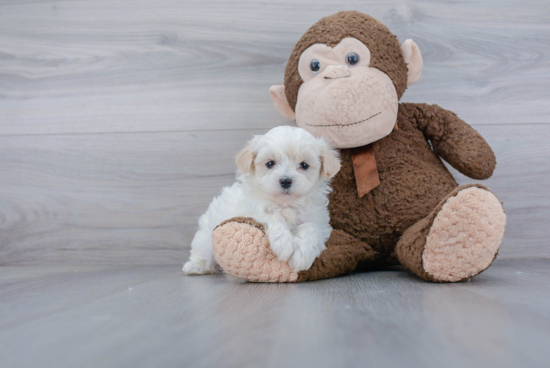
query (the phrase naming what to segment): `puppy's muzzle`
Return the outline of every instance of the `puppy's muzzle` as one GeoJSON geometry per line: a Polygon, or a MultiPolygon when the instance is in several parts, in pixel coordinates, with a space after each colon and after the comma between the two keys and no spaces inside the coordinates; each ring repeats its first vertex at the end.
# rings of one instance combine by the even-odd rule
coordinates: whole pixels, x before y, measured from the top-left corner
{"type": "Polygon", "coordinates": [[[280,182],[280,186],[284,189],[289,189],[291,187],[292,183],[292,179],[288,178],[282,178],[278,181],[280,182]]]}

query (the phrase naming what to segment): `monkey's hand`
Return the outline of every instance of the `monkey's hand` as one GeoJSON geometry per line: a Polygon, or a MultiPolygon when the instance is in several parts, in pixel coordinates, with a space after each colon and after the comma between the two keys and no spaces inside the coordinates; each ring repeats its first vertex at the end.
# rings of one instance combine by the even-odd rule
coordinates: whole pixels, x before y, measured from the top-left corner
{"type": "Polygon", "coordinates": [[[486,141],[478,132],[452,112],[435,105],[405,103],[401,105],[400,112],[404,113],[414,125],[423,132],[426,138],[431,141],[434,151],[457,170],[463,174],[475,179],[488,179],[492,174],[496,165],[496,159],[493,151],[486,141]]]}

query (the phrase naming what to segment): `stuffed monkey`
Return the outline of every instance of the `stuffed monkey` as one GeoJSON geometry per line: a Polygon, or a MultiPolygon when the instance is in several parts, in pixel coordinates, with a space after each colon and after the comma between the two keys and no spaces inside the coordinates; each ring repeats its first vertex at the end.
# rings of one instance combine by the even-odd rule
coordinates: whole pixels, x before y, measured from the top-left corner
{"type": "Polygon", "coordinates": [[[273,254],[261,225],[249,218],[234,218],[219,225],[212,236],[216,260],[227,273],[244,280],[266,282],[291,282],[323,279],[357,271],[363,271],[399,264],[425,280],[437,282],[456,282],[474,277],[489,267],[495,258],[504,234],[506,218],[501,204],[495,195],[482,185],[458,185],[440,159],[445,160],[460,172],[474,179],[488,179],[496,166],[495,155],[485,140],[471,127],[453,113],[435,105],[398,102],[406,88],[420,79],[423,63],[419,48],[411,39],[400,45],[397,39],[382,23],[366,14],[350,11],[338,13],[320,20],[305,33],[293,49],[286,67],[284,85],[270,87],[270,94],[277,110],[284,116],[318,137],[323,137],[341,151],[342,168],[333,180],[329,208],[333,230],[324,251],[308,270],[297,273],[273,254]]]}

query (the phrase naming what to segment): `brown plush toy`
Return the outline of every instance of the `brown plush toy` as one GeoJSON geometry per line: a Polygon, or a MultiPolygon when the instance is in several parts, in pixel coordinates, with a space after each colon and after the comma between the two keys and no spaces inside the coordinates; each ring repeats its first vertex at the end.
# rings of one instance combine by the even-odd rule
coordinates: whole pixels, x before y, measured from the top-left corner
{"type": "Polygon", "coordinates": [[[459,186],[441,161],[441,157],[463,174],[475,179],[486,179],[491,176],[496,164],[494,153],[484,139],[471,127],[453,113],[438,106],[398,102],[408,86],[420,79],[423,63],[419,49],[411,39],[400,45],[396,37],[379,21],[365,14],[351,11],[338,13],[322,19],[311,27],[296,44],[286,66],[284,86],[271,86],[270,94],[279,112],[316,136],[323,137],[341,150],[342,168],[333,180],[329,207],[333,231],[324,251],[308,270],[297,273],[273,254],[261,225],[249,218],[231,219],[218,226],[213,235],[214,254],[218,262],[227,273],[248,281],[275,282],[290,282],[323,279],[353,272],[400,264],[425,280],[439,282],[454,282],[471,278],[489,267],[495,258],[504,234],[506,218],[501,203],[486,187],[479,185],[459,186]]]}

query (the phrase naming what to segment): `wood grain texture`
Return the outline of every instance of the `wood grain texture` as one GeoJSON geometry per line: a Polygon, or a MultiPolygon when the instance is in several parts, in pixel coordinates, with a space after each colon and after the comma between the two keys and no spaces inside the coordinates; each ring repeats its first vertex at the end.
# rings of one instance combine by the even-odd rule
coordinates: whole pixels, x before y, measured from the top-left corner
{"type": "Polygon", "coordinates": [[[0,264],[77,262],[117,264],[140,263],[150,264],[183,262],[185,255],[183,251],[188,246],[197,227],[198,216],[205,211],[210,200],[220,192],[222,186],[231,184],[234,180],[235,167],[234,158],[238,150],[251,135],[248,131],[214,132],[190,133],[102,134],[47,136],[0,137],[0,177],[4,178],[0,191],[1,217],[0,226],[4,235],[0,241],[0,264]]]}
{"type": "MultiPolygon", "coordinates": [[[[276,114],[267,94],[268,86],[281,83],[287,56],[301,34],[318,19],[345,8],[367,12],[383,21],[402,40],[413,38],[423,52],[425,63],[424,77],[405,94],[404,101],[436,103],[459,114],[483,134],[497,153],[498,167],[494,177],[486,183],[504,203],[508,216],[508,226],[501,253],[502,258],[550,257],[548,218],[550,214],[548,152],[550,80],[550,2],[540,0],[468,1],[315,1],[148,1],[5,1],[0,1],[0,264],[174,264],[184,261],[197,219],[220,188],[233,182],[234,155],[253,134],[265,132],[270,127],[287,123],[276,114]]],[[[459,175],[460,183],[473,182],[459,175]]]]}
{"type": "Polygon", "coordinates": [[[430,1],[379,0],[361,1],[213,1],[140,0],[129,3],[122,1],[80,1],[48,1],[2,2],[0,14],[0,134],[38,134],[98,132],[171,131],[265,128],[281,124],[282,120],[271,105],[267,92],[270,85],[281,84],[286,61],[296,41],[309,26],[322,17],[343,9],[354,9],[369,13],[383,21],[401,40],[413,37],[424,55],[425,69],[422,80],[405,94],[403,101],[437,103],[459,113],[471,124],[548,123],[550,89],[550,3],[544,0],[430,1]]]}
{"type": "Polygon", "coordinates": [[[421,368],[506,367],[543,368],[550,362],[550,352],[547,347],[550,336],[550,260],[545,260],[498,261],[488,270],[468,283],[448,284],[429,284],[404,271],[373,272],[302,284],[245,284],[225,275],[185,277],[177,266],[86,267],[0,267],[0,366],[5,367],[263,367],[399,367],[421,368]]]}
{"type": "MultiPolygon", "coordinates": [[[[256,130],[230,131],[208,131],[189,133],[103,134],[0,137],[0,232],[0,264],[37,264],[60,263],[101,264],[172,264],[184,261],[200,215],[205,211],[211,199],[221,191],[221,187],[234,181],[234,156],[256,130]]],[[[550,214],[550,200],[547,191],[550,186],[550,152],[545,144],[550,133],[550,125],[486,125],[477,127],[495,150],[498,160],[494,176],[484,183],[498,195],[508,215],[508,223],[505,237],[500,253],[500,258],[549,257],[548,240],[550,233],[546,224],[550,214]]],[[[460,183],[476,182],[452,170],[460,183]]]]}

